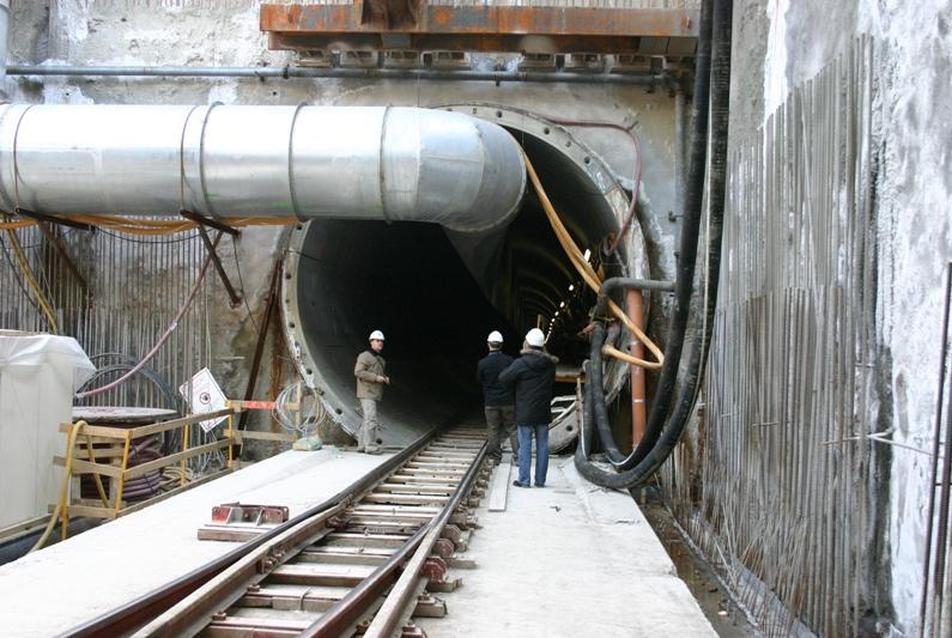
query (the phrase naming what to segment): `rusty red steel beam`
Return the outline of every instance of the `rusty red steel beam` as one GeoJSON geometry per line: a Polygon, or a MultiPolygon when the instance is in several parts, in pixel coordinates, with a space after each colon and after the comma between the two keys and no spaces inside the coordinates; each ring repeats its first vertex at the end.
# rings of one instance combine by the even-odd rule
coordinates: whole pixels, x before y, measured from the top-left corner
{"type": "Polygon", "coordinates": [[[296,33],[353,33],[360,32],[425,33],[455,35],[469,34],[488,35],[528,34],[569,36],[682,37],[697,38],[698,11],[666,9],[622,9],[567,7],[466,6],[460,7],[428,5],[421,8],[418,21],[387,28],[377,22],[363,22],[361,18],[361,4],[354,3],[349,5],[263,4],[260,9],[260,29],[265,32],[296,33]]]}
{"type": "Polygon", "coordinates": [[[534,34],[465,34],[373,32],[332,33],[331,32],[272,32],[269,36],[269,48],[273,50],[403,50],[426,51],[503,52],[517,52],[553,54],[563,53],[616,54],[629,54],[651,56],[694,57],[696,45],[694,38],[677,37],[597,36],[588,35],[566,36],[534,34]]]}

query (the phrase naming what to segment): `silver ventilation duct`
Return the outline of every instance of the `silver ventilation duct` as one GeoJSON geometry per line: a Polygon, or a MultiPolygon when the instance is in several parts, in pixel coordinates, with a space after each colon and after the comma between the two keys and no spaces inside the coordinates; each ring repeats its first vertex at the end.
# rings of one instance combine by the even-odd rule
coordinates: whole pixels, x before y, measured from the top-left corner
{"type": "Polygon", "coordinates": [[[322,218],[433,222],[457,233],[480,233],[502,227],[519,208],[526,177],[519,146],[502,127],[454,112],[409,108],[289,106],[221,106],[8,105],[0,107],[0,203],[6,211],[21,208],[36,212],[61,215],[82,214],[176,215],[182,209],[208,216],[292,216],[302,219],[322,218]]]}

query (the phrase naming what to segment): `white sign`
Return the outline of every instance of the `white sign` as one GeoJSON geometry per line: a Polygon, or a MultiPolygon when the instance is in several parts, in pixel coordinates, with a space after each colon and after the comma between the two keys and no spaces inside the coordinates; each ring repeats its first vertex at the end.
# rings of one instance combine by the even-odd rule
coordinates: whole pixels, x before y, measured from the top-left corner
{"type": "MultiPolygon", "coordinates": [[[[185,398],[192,414],[200,414],[218,411],[226,408],[226,402],[227,398],[207,367],[201,370],[192,377],[190,381],[180,386],[179,391],[185,398]]],[[[222,416],[199,423],[206,434],[229,417],[222,416]]]]}

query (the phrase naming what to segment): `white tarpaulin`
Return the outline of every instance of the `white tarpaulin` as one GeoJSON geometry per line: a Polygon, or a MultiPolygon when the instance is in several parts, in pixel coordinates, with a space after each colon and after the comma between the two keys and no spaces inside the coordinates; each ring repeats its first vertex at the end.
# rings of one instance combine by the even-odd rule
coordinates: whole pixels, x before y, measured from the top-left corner
{"type": "Polygon", "coordinates": [[[75,339],[68,337],[0,331],[0,528],[46,514],[48,505],[56,502],[62,469],[53,467],[53,456],[65,454],[65,435],[59,432],[59,424],[71,421],[74,392],[95,373],[95,368],[75,339]]]}

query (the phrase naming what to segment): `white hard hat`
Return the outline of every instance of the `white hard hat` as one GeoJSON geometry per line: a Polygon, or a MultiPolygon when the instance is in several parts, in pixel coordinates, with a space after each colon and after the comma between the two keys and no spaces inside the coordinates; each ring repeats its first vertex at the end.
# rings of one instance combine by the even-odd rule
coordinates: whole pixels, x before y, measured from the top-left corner
{"type": "Polygon", "coordinates": [[[543,347],[545,342],[545,335],[539,328],[533,328],[526,333],[525,339],[529,346],[536,347],[543,347]]]}
{"type": "Polygon", "coordinates": [[[384,341],[385,339],[384,334],[379,330],[375,330],[369,335],[369,340],[377,340],[384,341]]]}
{"type": "Polygon", "coordinates": [[[500,332],[494,330],[488,335],[487,340],[488,343],[498,343],[500,344],[504,342],[503,337],[500,332]]]}

